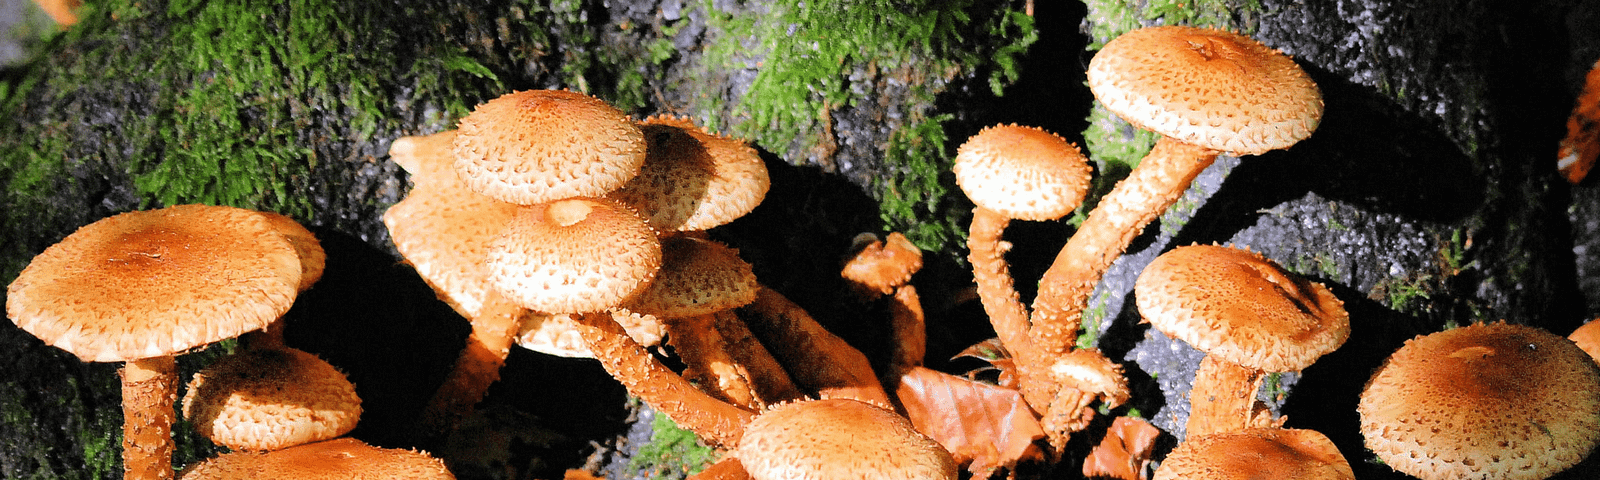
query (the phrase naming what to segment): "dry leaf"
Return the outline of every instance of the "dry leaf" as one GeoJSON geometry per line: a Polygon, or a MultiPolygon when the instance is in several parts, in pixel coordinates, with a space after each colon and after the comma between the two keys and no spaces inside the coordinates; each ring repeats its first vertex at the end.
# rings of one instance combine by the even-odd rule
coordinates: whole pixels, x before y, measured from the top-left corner
{"type": "Polygon", "coordinates": [[[1031,409],[1016,390],[978,382],[923,367],[907,369],[902,375],[896,393],[907,412],[907,416],[920,431],[944,445],[960,465],[964,463],[975,478],[988,478],[997,468],[1012,467],[1023,460],[1042,460],[1042,452],[1035,442],[1045,436],[1031,409]]]}
{"type": "Polygon", "coordinates": [[[1083,464],[1083,475],[1089,478],[1128,480],[1146,480],[1146,466],[1150,463],[1155,441],[1162,432],[1144,420],[1132,417],[1118,417],[1113,422],[1099,445],[1095,447],[1083,464]]]}
{"type": "Polygon", "coordinates": [[[969,379],[975,379],[976,375],[992,370],[999,372],[997,382],[1000,386],[1013,389],[1017,388],[1017,379],[1015,373],[1015,364],[999,338],[991,338],[972,345],[953,356],[951,360],[967,357],[978,359],[989,363],[990,367],[982,367],[970,371],[965,375],[969,379]]]}

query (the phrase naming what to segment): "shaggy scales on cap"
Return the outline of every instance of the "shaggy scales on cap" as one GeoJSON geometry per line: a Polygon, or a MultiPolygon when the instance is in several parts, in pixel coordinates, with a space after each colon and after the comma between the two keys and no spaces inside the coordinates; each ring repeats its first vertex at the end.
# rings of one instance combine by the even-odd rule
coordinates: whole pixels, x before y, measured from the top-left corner
{"type": "Polygon", "coordinates": [[[506,202],[527,205],[574,197],[598,197],[618,188],[638,173],[645,160],[645,142],[640,129],[621,111],[601,100],[579,93],[562,90],[531,90],[510,93],[480,105],[459,123],[454,145],[456,170],[475,191],[506,202]]]}
{"type": "Polygon", "coordinates": [[[355,428],[362,410],[354,385],[332,365],[311,354],[292,347],[248,349],[221,359],[197,373],[189,384],[182,406],[184,415],[202,436],[233,450],[270,451],[334,438],[345,434],[355,428]]]}

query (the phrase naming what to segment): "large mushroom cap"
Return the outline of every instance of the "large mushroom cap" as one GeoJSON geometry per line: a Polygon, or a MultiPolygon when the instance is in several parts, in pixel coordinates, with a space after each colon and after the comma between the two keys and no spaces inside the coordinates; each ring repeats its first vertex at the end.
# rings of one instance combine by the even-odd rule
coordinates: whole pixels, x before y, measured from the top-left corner
{"type": "Polygon", "coordinates": [[[298,289],[301,293],[309,289],[321,278],[326,266],[326,254],[316,236],[299,222],[288,216],[272,212],[260,212],[289,243],[295,250],[301,262],[301,278],[298,289]]]}
{"type": "Polygon", "coordinates": [[[188,205],[114,215],[83,227],[38,255],[8,288],[7,314],[18,326],[51,345],[72,353],[85,361],[112,362],[167,356],[264,327],[290,309],[301,282],[302,262],[292,245],[259,212],[229,207],[188,205]]]}
{"type": "Polygon", "coordinates": [[[1580,462],[1600,442],[1600,369],[1586,353],[1566,339],[1534,327],[1501,323],[1469,325],[1415,338],[1393,353],[1376,371],[1361,394],[1358,410],[1366,445],[1395,470],[1428,480],[1454,478],[1543,479],[1580,462]]]}
{"type": "Polygon", "coordinates": [[[312,354],[292,348],[247,349],[219,360],[196,374],[189,384],[182,406],[184,415],[204,437],[231,449],[259,451],[274,450],[334,438],[349,432],[357,425],[362,408],[354,387],[336,368],[312,354]]]}
{"type": "Polygon", "coordinates": [[[1300,371],[1318,358],[1343,344],[1351,330],[1342,302],[1323,285],[1293,276],[1261,255],[1248,250],[1212,245],[1196,245],[1176,248],[1159,256],[1141,273],[1135,284],[1136,303],[1142,316],[1157,329],[1221,359],[1245,367],[1265,371],[1300,371]]]}
{"type": "Polygon", "coordinates": [[[440,176],[428,181],[419,181],[403,200],[390,207],[383,215],[383,220],[399,253],[436,292],[439,297],[466,318],[476,318],[483,306],[489,290],[488,271],[485,265],[491,243],[506,229],[521,207],[475,193],[449,171],[447,176],[440,176]]]}
{"type": "Polygon", "coordinates": [[[611,200],[575,198],[524,208],[504,233],[491,244],[488,262],[491,282],[506,296],[526,308],[546,313],[581,313],[599,311],[617,306],[650,283],[662,262],[661,246],[655,232],[629,209],[611,200]]]}
{"type": "Polygon", "coordinates": [[[388,449],[371,446],[352,438],[341,438],[269,452],[240,452],[228,453],[187,466],[178,477],[183,480],[338,480],[376,478],[427,480],[448,480],[456,478],[448,471],[443,461],[424,452],[402,449],[388,449]]]}
{"type": "Polygon", "coordinates": [[[1161,26],[1133,30],[1110,41],[1091,61],[1086,77],[1096,98],[1115,114],[1140,127],[1192,145],[1239,154],[1256,154],[1288,147],[1312,134],[1319,122],[1324,108],[1318,87],[1289,57],[1248,37],[1230,31],[1182,26],[1161,26]]]}
{"type": "Polygon", "coordinates": [[[665,231],[701,231],[730,222],[750,212],[762,201],[770,187],[768,171],[756,151],[743,141],[710,133],[685,118],[656,115],[638,124],[647,142],[647,157],[639,174],[609,196],[637,210],[653,228],[665,231]]]}
{"type": "Polygon", "coordinates": [[[803,480],[872,478],[888,480],[907,479],[957,479],[956,465],[950,454],[938,443],[917,431],[907,419],[875,405],[851,399],[824,399],[790,403],[773,407],[750,422],[734,453],[751,477],[757,480],[803,480]]]}
{"type": "Polygon", "coordinates": [[[976,205],[999,213],[1009,218],[1040,221],[1057,219],[1070,213],[1082,202],[1089,186],[1091,170],[1086,159],[1076,146],[1054,134],[1038,128],[1012,125],[1000,125],[985,128],[960,146],[952,168],[959,186],[976,205]]]}
{"type": "Polygon", "coordinates": [[[1168,455],[1154,475],[1154,480],[1242,480],[1265,479],[1298,480],[1355,480],[1352,468],[1336,447],[1326,436],[1313,430],[1258,428],[1194,437],[1180,444],[1168,455]]]}
{"type": "Polygon", "coordinates": [[[510,93],[480,105],[459,123],[454,145],[456,170],[474,190],[503,201],[526,205],[579,196],[600,196],[619,187],[638,173],[645,159],[645,143],[639,128],[624,113],[601,100],[579,93],[562,90],[532,90],[510,93]]]}

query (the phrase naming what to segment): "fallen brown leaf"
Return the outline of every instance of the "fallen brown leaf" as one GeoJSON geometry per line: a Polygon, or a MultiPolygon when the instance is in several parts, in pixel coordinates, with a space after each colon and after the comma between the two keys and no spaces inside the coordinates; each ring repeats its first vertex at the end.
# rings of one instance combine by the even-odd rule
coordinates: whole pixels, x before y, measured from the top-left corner
{"type": "Polygon", "coordinates": [[[1146,467],[1150,461],[1155,441],[1160,436],[1161,431],[1144,420],[1132,417],[1118,417],[1113,422],[1099,445],[1094,448],[1083,464],[1083,474],[1086,478],[1129,480],[1146,480],[1146,467]]]}
{"type": "Polygon", "coordinates": [[[922,432],[942,444],[960,464],[965,464],[976,479],[988,478],[996,469],[1014,466],[1022,461],[1042,459],[1042,450],[1034,443],[1045,435],[1031,410],[1016,390],[978,382],[923,367],[915,367],[906,370],[901,376],[896,393],[912,423],[922,432]]]}

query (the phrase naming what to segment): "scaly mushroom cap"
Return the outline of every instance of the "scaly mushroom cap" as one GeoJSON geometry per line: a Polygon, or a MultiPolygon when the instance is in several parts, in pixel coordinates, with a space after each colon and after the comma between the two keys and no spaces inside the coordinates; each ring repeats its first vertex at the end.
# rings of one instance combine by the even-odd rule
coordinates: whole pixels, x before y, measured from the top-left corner
{"type": "Polygon", "coordinates": [[[447,130],[433,134],[417,136],[402,136],[392,142],[389,151],[390,159],[404,169],[411,177],[413,183],[423,183],[440,180],[454,182],[460,182],[459,177],[455,170],[454,144],[458,130],[447,130]]]}
{"type": "Polygon", "coordinates": [[[424,452],[402,449],[388,449],[371,446],[351,438],[341,438],[269,452],[240,452],[228,453],[187,466],[178,476],[183,480],[343,480],[357,478],[385,478],[427,480],[451,480],[455,478],[448,470],[443,461],[424,452]]]}
{"type": "Polygon", "coordinates": [[[114,215],[83,227],[35,257],[8,288],[7,314],[18,326],[49,344],[92,362],[113,362],[167,356],[264,327],[290,309],[301,282],[302,262],[293,247],[260,212],[229,207],[186,205],[114,215]]]}
{"type": "Polygon", "coordinates": [[[1314,430],[1259,428],[1194,437],[1180,444],[1168,455],[1154,475],[1154,480],[1241,480],[1264,479],[1299,480],[1355,480],[1353,470],[1334,444],[1324,435],[1314,430]]]}
{"type": "MultiPolygon", "coordinates": [[[[575,358],[595,358],[576,328],[576,321],[571,314],[544,314],[530,311],[520,322],[517,343],[524,348],[552,355],[575,358]]],[[[657,317],[628,312],[614,315],[614,320],[621,325],[629,337],[642,346],[647,347],[659,345],[665,335],[664,326],[657,317]]],[[[613,311],[622,313],[622,308],[613,311]]]]}
{"type": "Polygon", "coordinates": [[[662,238],[662,266],[654,281],[626,305],[631,311],[663,318],[680,318],[709,314],[746,305],[754,301],[759,287],[750,264],[741,259],[735,250],[717,242],[681,236],[662,238]]]}
{"type": "Polygon", "coordinates": [[[618,188],[638,173],[645,160],[645,142],[640,130],[624,113],[601,100],[579,93],[562,90],[532,90],[510,93],[480,105],[459,123],[454,145],[456,170],[473,190],[506,202],[527,205],[574,197],[598,197],[618,188]]]}
{"type": "Polygon", "coordinates": [[[957,479],[956,464],[951,456],[941,445],[916,430],[908,420],[884,408],[856,400],[842,399],[822,399],[778,405],[759,415],[745,427],[745,432],[733,454],[755,480],[801,480],[874,478],[886,480],[909,479],[957,479]]]}
{"type": "Polygon", "coordinates": [[[1222,30],[1180,26],[1161,26],[1133,30],[1112,40],[1091,60],[1086,78],[1095,97],[1113,113],[1135,125],[1193,145],[1241,155],[1286,148],[1311,135],[1319,123],[1324,106],[1317,86],[1291,58],[1246,36],[1222,30]]]}
{"type": "Polygon", "coordinates": [[[221,359],[197,373],[189,384],[182,405],[183,414],[203,437],[234,450],[269,451],[335,438],[353,430],[363,409],[354,387],[336,368],[312,354],[292,348],[249,349],[221,359]]]}
{"type": "Polygon", "coordinates": [[[301,278],[298,288],[298,292],[304,292],[313,286],[321,277],[325,269],[326,261],[326,254],[315,235],[294,219],[288,216],[271,212],[260,212],[272,225],[292,246],[300,259],[301,265],[301,278]]]}
{"type": "Polygon", "coordinates": [[[1351,330],[1342,302],[1323,285],[1293,276],[1261,255],[1248,250],[1212,245],[1196,245],[1176,248],[1159,256],[1140,274],[1134,289],[1140,314],[1157,329],[1227,362],[1262,371],[1300,371],[1318,358],[1343,344],[1351,330]]]}
{"type": "Polygon", "coordinates": [[[529,207],[522,210],[503,234],[491,244],[488,262],[491,283],[506,296],[527,308],[546,313],[580,313],[600,311],[619,305],[649,284],[662,263],[661,246],[655,232],[628,208],[611,200],[575,198],[529,207]]]}
{"type": "Polygon", "coordinates": [[[1426,480],[1466,478],[1543,479],[1580,462],[1600,442],[1600,367],[1572,342],[1536,327],[1498,323],[1476,324],[1413,338],[1389,357],[1375,372],[1361,394],[1358,410],[1366,445],[1395,470],[1426,480]]]}
{"type": "Polygon", "coordinates": [[[418,182],[403,200],[390,207],[383,215],[383,220],[399,253],[435,291],[439,297],[466,318],[477,318],[489,289],[488,271],[484,263],[488,256],[489,246],[508,226],[521,207],[478,194],[468,189],[463,181],[451,174],[430,181],[418,182]]]}
{"type": "Polygon", "coordinates": [[[687,119],[667,116],[656,116],[641,122],[639,126],[647,143],[647,157],[639,174],[609,196],[622,202],[639,212],[653,228],[664,231],[701,231],[730,222],[752,211],[763,199],[770,186],[767,169],[755,150],[743,141],[709,133],[687,119]]]}
{"type": "Polygon", "coordinates": [[[985,128],[960,146],[952,168],[959,186],[975,204],[1014,219],[1041,221],[1057,219],[1070,213],[1082,202],[1090,183],[1091,168],[1077,147],[1056,135],[1038,128],[1012,125],[999,125],[985,128]]]}
{"type": "Polygon", "coordinates": [[[1572,341],[1580,348],[1598,361],[1600,361],[1600,322],[1590,321],[1577,329],[1567,337],[1572,341]]]}

